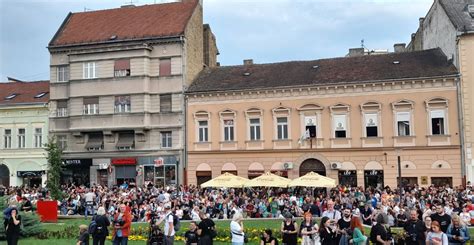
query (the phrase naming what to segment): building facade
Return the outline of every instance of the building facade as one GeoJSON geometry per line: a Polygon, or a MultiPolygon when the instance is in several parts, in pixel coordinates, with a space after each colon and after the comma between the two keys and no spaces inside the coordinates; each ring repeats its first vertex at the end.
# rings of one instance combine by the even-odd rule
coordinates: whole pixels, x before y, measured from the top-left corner
{"type": "Polygon", "coordinates": [[[115,9],[69,14],[48,46],[51,56],[51,90],[50,133],[56,136],[62,148],[65,167],[62,178],[63,183],[112,185],[125,183],[148,184],[176,184],[182,182],[184,151],[184,100],[183,91],[204,66],[215,67],[217,52],[215,39],[208,25],[204,33],[202,5],[196,0],[140,6],[127,6],[115,9]],[[207,55],[212,57],[204,57],[206,47],[207,55]]]}
{"type": "Polygon", "coordinates": [[[474,146],[474,59],[474,1],[470,0],[451,1],[449,0],[435,0],[427,15],[419,20],[419,27],[416,33],[412,34],[411,42],[407,47],[408,51],[436,48],[441,48],[446,55],[455,65],[458,68],[461,75],[460,92],[461,106],[463,113],[461,114],[462,130],[464,136],[462,144],[464,145],[462,153],[464,165],[462,171],[467,180],[473,182],[474,180],[474,159],[472,154],[474,146]]]}
{"type": "Polygon", "coordinates": [[[250,60],[239,66],[219,67],[203,70],[187,92],[187,109],[188,153],[187,180],[189,184],[200,184],[225,172],[230,172],[246,178],[253,178],[265,172],[270,171],[292,179],[313,171],[338,180],[339,184],[368,187],[397,186],[398,156],[401,157],[400,167],[403,184],[434,185],[461,185],[460,143],[458,123],[457,90],[456,86],[459,80],[455,67],[448,62],[440,49],[426,51],[328,59],[311,61],[301,61],[266,64],[253,64],[250,60]]]}
{"type": "Polygon", "coordinates": [[[44,185],[46,180],[47,162],[44,144],[48,141],[48,121],[49,110],[48,106],[49,90],[49,81],[25,82],[13,79],[6,83],[0,83],[0,177],[0,185],[7,186],[19,186],[23,185],[32,187],[44,185]]]}

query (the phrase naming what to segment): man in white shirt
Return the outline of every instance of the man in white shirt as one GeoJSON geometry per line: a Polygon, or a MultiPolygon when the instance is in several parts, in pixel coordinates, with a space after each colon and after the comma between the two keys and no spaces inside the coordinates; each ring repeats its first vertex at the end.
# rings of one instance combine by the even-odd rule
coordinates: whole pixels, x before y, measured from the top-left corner
{"type": "Polygon", "coordinates": [[[86,189],[87,193],[84,195],[85,203],[85,218],[87,219],[88,214],[90,214],[94,215],[94,203],[96,196],[94,192],[91,191],[93,190],[86,189]]]}
{"type": "Polygon", "coordinates": [[[331,223],[337,223],[337,221],[341,218],[341,214],[340,211],[334,209],[334,202],[331,200],[330,199],[327,203],[327,210],[323,212],[322,217],[328,217],[331,221],[331,223]]]}
{"type": "Polygon", "coordinates": [[[174,231],[173,215],[171,209],[171,205],[170,203],[166,203],[164,206],[165,214],[164,219],[165,223],[164,228],[164,233],[165,237],[164,241],[164,245],[173,245],[174,243],[175,229],[174,231]]]}

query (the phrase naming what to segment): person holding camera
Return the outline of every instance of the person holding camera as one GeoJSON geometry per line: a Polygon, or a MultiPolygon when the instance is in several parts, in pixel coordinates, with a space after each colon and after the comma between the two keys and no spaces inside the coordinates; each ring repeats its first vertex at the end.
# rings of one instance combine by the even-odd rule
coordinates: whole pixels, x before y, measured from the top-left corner
{"type": "Polygon", "coordinates": [[[189,228],[184,235],[186,242],[185,244],[188,245],[197,245],[199,240],[199,238],[197,232],[197,224],[195,221],[191,221],[189,225],[189,228]]]}
{"type": "Polygon", "coordinates": [[[131,221],[131,215],[127,210],[127,208],[125,204],[121,204],[119,209],[119,213],[115,214],[113,221],[113,226],[114,230],[113,235],[113,245],[127,245],[128,243],[128,237],[130,233],[131,221]]]}
{"type": "Polygon", "coordinates": [[[422,221],[418,219],[418,214],[416,209],[412,209],[410,212],[410,220],[408,220],[404,227],[404,231],[406,232],[407,236],[405,239],[405,244],[410,245],[421,245],[425,243],[425,232],[426,228],[422,221]]]}

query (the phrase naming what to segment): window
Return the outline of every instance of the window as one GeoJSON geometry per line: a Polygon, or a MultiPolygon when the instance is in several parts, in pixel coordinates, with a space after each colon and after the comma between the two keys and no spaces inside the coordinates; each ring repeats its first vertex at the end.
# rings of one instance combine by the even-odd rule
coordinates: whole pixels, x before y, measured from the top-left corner
{"type": "Polygon", "coordinates": [[[4,132],[4,148],[6,149],[10,149],[12,146],[12,130],[10,129],[5,129],[4,132]]]}
{"type": "Polygon", "coordinates": [[[120,150],[130,150],[134,148],[135,142],[135,135],[134,131],[126,131],[122,132],[119,132],[118,135],[118,141],[116,145],[117,149],[120,150]]]}
{"type": "Polygon", "coordinates": [[[128,59],[121,59],[115,61],[114,70],[114,76],[117,77],[121,77],[130,76],[130,60],[128,59]]]}
{"type": "Polygon", "coordinates": [[[396,115],[396,120],[398,136],[410,136],[410,112],[397,112],[396,115]]]}
{"type": "Polygon", "coordinates": [[[41,148],[43,146],[42,139],[42,128],[35,128],[34,143],[35,141],[35,148],[41,148]]]}
{"type": "Polygon", "coordinates": [[[232,119],[225,119],[224,121],[223,119],[224,129],[224,141],[234,141],[234,120],[232,119]]]}
{"type": "Polygon", "coordinates": [[[374,113],[366,113],[368,114],[364,114],[365,124],[366,133],[366,137],[378,137],[378,114],[374,113]]]}
{"type": "Polygon", "coordinates": [[[131,111],[131,105],[130,96],[116,96],[115,99],[115,113],[127,113],[131,111]]]}
{"type": "Polygon", "coordinates": [[[277,139],[281,140],[286,139],[288,139],[288,118],[286,117],[277,117],[277,139]]]}
{"type": "Polygon", "coordinates": [[[198,121],[199,127],[198,129],[199,133],[199,142],[208,142],[208,121],[198,121]]]}
{"type": "Polygon", "coordinates": [[[159,76],[170,76],[171,74],[171,59],[160,59],[159,68],[159,76]]]}
{"type": "Polygon", "coordinates": [[[346,138],[347,134],[346,121],[347,117],[344,113],[344,115],[334,115],[333,117],[334,123],[333,127],[334,133],[334,137],[337,138],[346,138]]]}
{"type": "Polygon", "coordinates": [[[444,135],[445,133],[445,110],[432,110],[431,112],[430,110],[431,124],[431,129],[432,135],[444,135]]]}
{"type": "Polygon", "coordinates": [[[172,98],[171,94],[163,94],[161,95],[160,96],[160,112],[171,112],[172,110],[172,98]]]}
{"type": "Polygon", "coordinates": [[[85,62],[87,63],[83,63],[83,78],[86,79],[91,79],[96,78],[96,66],[95,62],[85,62]]]}
{"type": "Polygon", "coordinates": [[[34,96],[34,98],[38,99],[43,97],[50,92],[42,92],[34,96]]]}
{"type": "Polygon", "coordinates": [[[67,104],[67,100],[61,100],[57,102],[57,117],[66,117],[68,115],[67,104]]]}
{"type": "Polygon", "coordinates": [[[91,97],[89,98],[84,98],[83,101],[83,114],[86,115],[90,115],[99,114],[99,98],[97,97],[91,97]]]}
{"type": "Polygon", "coordinates": [[[9,100],[13,99],[18,95],[14,93],[12,94],[11,94],[5,97],[5,100],[9,100]]]}
{"type": "Polygon", "coordinates": [[[24,129],[18,129],[18,148],[25,148],[26,146],[25,138],[25,134],[26,130],[24,129]]]}
{"type": "Polygon", "coordinates": [[[69,66],[63,65],[65,66],[58,66],[57,69],[57,81],[60,82],[65,82],[69,80],[69,66]]]}
{"type": "Polygon", "coordinates": [[[260,119],[258,118],[251,118],[253,119],[249,119],[250,127],[250,140],[256,141],[261,139],[260,132],[260,119]]]}
{"type": "Polygon", "coordinates": [[[58,135],[57,138],[58,147],[62,150],[65,150],[67,147],[67,136],[65,135],[58,135]]]}
{"type": "Polygon", "coordinates": [[[167,131],[165,132],[161,132],[161,144],[162,148],[171,148],[172,146],[172,133],[171,131],[167,131]]]}
{"type": "Polygon", "coordinates": [[[85,148],[89,151],[97,151],[102,150],[104,146],[103,141],[103,133],[101,132],[94,132],[88,134],[88,140],[85,146],[85,148]]]}

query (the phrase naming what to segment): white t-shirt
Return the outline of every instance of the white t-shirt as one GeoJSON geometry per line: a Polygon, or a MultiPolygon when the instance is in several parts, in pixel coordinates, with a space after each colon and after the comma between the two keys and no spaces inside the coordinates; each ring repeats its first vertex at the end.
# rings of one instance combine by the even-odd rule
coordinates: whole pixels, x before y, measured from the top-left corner
{"type": "Polygon", "coordinates": [[[174,226],[171,232],[171,234],[168,234],[170,226],[170,223],[173,224],[173,215],[170,213],[172,212],[168,212],[165,217],[165,221],[164,232],[165,236],[173,236],[175,235],[174,226]]]}
{"type": "Polygon", "coordinates": [[[232,234],[232,242],[239,243],[243,243],[244,241],[244,233],[240,231],[241,229],[241,228],[240,224],[234,221],[231,221],[230,226],[230,227],[232,234]],[[233,233],[241,234],[243,235],[237,235],[233,233]]]}

